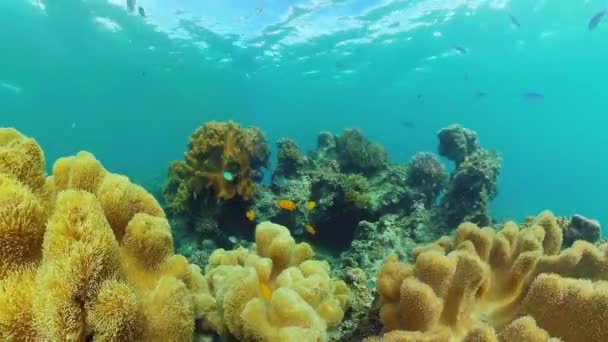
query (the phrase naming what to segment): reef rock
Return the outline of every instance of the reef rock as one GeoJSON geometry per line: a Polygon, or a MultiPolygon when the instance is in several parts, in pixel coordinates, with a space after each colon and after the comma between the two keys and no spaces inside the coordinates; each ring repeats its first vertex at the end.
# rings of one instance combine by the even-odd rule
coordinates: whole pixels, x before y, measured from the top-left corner
{"type": "Polygon", "coordinates": [[[597,220],[593,220],[585,217],[581,215],[576,214],[572,216],[569,224],[566,228],[564,236],[564,243],[567,247],[571,245],[577,240],[584,240],[593,243],[599,241],[601,234],[601,225],[597,220]]]}

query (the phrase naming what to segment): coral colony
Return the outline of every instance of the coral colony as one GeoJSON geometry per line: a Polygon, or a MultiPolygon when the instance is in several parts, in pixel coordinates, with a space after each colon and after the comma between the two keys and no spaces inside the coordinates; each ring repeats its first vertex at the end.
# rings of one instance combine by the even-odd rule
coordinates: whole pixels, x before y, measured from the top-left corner
{"type": "Polygon", "coordinates": [[[108,171],[87,151],[55,161],[51,175],[46,175],[44,153],[36,141],[10,128],[0,129],[0,336],[3,341],[303,341],[608,341],[608,243],[602,243],[600,223],[578,215],[566,219],[545,211],[520,223],[494,221],[488,207],[495,196],[502,161],[498,153],[482,148],[475,132],[454,124],[438,132],[438,154],[455,164],[450,174],[435,154],[421,151],[404,165],[392,162],[381,146],[368,140],[359,130],[348,129],[338,135],[320,132],[315,149],[302,154],[293,139],[278,140],[276,166],[270,171],[270,148],[261,130],[231,122],[207,122],[192,134],[183,160],[172,162],[163,191],[162,206],[151,194],[125,177],[108,171]],[[270,182],[262,183],[266,171],[270,182]]]}

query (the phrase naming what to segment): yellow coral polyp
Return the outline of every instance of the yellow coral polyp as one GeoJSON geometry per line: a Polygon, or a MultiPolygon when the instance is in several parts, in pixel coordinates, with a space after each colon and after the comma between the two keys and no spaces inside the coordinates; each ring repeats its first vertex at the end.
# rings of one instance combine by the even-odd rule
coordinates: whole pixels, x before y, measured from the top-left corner
{"type": "Polygon", "coordinates": [[[491,229],[481,229],[470,223],[460,225],[453,239],[442,239],[437,243],[414,250],[415,263],[411,265],[398,262],[395,257],[389,257],[376,279],[381,300],[380,318],[387,333],[382,341],[480,341],[548,341],[550,336],[568,341],[608,341],[608,329],[604,329],[608,316],[608,262],[606,251],[583,241],[576,242],[572,247],[559,253],[562,241],[561,231],[554,216],[549,212],[543,212],[524,229],[520,230],[514,223],[508,223],[498,232],[491,229]]]}
{"type": "Polygon", "coordinates": [[[225,337],[232,337],[247,341],[322,341],[326,338],[328,328],[336,327],[341,321],[351,301],[349,289],[344,282],[330,278],[329,264],[324,261],[309,260],[313,254],[310,245],[304,243],[296,244],[286,227],[266,222],[257,225],[255,253],[240,248],[233,251],[217,250],[210,256],[208,268],[204,278],[207,285],[203,287],[207,293],[203,300],[207,308],[203,315],[205,327],[225,337]]]}
{"type": "Polygon", "coordinates": [[[55,174],[45,178],[43,153],[36,142],[11,129],[0,129],[0,341],[147,341],[156,342],[193,340],[195,323],[202,318],[210,303],[205,296],[205,282],[198,266],[190,265],[184,257],[173,254],[173,243],[169,226],[163,211],[154,198],[142,188],[129,182],[128,178],[107,172],[91,153],[80,152],[77,156],[59,159],[54,168],[55,174]]]}

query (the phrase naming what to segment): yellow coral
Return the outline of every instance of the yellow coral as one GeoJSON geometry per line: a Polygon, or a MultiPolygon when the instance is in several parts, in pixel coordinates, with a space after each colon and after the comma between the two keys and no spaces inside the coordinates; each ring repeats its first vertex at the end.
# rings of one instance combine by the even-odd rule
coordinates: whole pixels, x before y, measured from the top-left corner
{"type": "Polygon", "coordinates": [[[18,181],[0,173],[0,279],[4,278],[8,272],[23,267],[27,264],[37,263],[41,254],[41,248],[45,226],[47,211],[43,202],[33,193],[31,189],[18,181]]]}
{"type": "Polygon", "coordinates": [[[381,301],[380,318],[386,330],[396,332],[386,335],[388,341],[433,340],[444,341],[474,341],[478,340],[499,341],[547,341],[550,335],[568,341],[608,341],[608,330],[602,328],[608,319],[608,257],[605,251],[583,241],[576,242],[574,246],[559,253],[562,241],[562,231],[551,212],[543,212],[526,228],[520,231],[515,223],[507,223],[501,231],[481,229],[470,223],[461,224],[453,240],[442,239],[437,243],[414,250],[415,263],[411,265],[398,262],[394,257],[388,258],[378,277],[377,283],[381,301]]]}
{"type": "Polygon", "coordinates": [[[77,156],[59,159],[54,168],[55,174],[45,178],[43,153],[33,139],[26,138],[14,130],[0,128],[0,339],[12,341],[153,341],[192,341],[195,323],[210,304],[205,295],[205,282],[198,266],[190,265],[184,257],[173,254],[173,240],[163,211],[155,199],[142,188],[129,182],[128,178],[107,172],[91,153],[80,152],[77,156]]]}
{"type": "Polygon", "coordinates": [[[39,191],[43,188],[45,181],[45,174],[44,165],[45,161],[43,152],[35,140],[26,137],[14,129],[10,128],[0,128],[0,172],[14,179],[18,180],[35,192],[39,191]]]}
{"type": "Polygon", "coordinates": [[[100,184],[107,172],[96,158],[91,153],[84,151],[80,151],[76,156],[60,158],[55,163],[53,167],[53,174],[54,186],[56,190],[77,189],[84,190],[92,193],[96,192],[100,184]]]}
{"type": "Polygon", "coordinates": [[[329,265],[324,261],[309,260],[313,254],[311,247],[305,243],[296,244],[285,227],[267,222],[263,222],[256,227],[256,253],[251,253],[242,248],[232,251],[217,250],[210,256],[208,269],[205,277],[207,295],[201,301],[204,312],[204,327],[226,337],[232,336],[245,341],[322,341],[326,336],[326,329],[335,327],[341,322],[345,310],[350,304],[350,291],[344,282],[332,279],[329,274],[329,265]]]}

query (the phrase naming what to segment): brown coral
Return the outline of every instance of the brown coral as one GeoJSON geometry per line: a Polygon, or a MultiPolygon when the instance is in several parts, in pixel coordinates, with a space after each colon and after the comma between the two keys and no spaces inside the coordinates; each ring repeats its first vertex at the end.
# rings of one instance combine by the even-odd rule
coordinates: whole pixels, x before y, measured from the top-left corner
{"type": "Polygon", "coordinates": [[[205,124],[197,129],[190,137],[188,150],[185,154],[185,161],[174,162],[169,170],[169,180],[164,192],[170,207],[176,210],[185,210],[190,205],[181,203],[189,200],[191,196],[201,196],[209,189],[217,197],[224,200],[229,200],[237,196],[245,200],[251,199],[254,191],[253,182],[260,179],[262,168],[268,167],[269,149],[262,132],[256,128],[244,128],[231,121],[226,123],[213,121],[205,124]]]}
{"type": "Polygon", "coordinates": [[[572,248],[559,252],[562,241],[562,231],[552,213],[542,212],[528,227],[521,230],[513,223],[507,223],[499,233],[489,228],[481,229],[469,222],[460,226],[454,239],[443,239],[438,243],[414,250],[415,263],[411,265],[399,262],[394,258],[389,258],[378,276],[377,282],[382,304],[381,319],[386,330],[393,331],[386,340],[405,341],[417,340],[450,341],[455,340],[546,341],[550,335],[568,341],[608,341],[608,329],[604,329],[608,318],[608,256],[605,249],[600,249],[586,242],[577,241],[572,248]],[[399,335],[401,339],[390,339],[399,335]],[[488,339],[477,339],[484,335],[488,339]]]}

